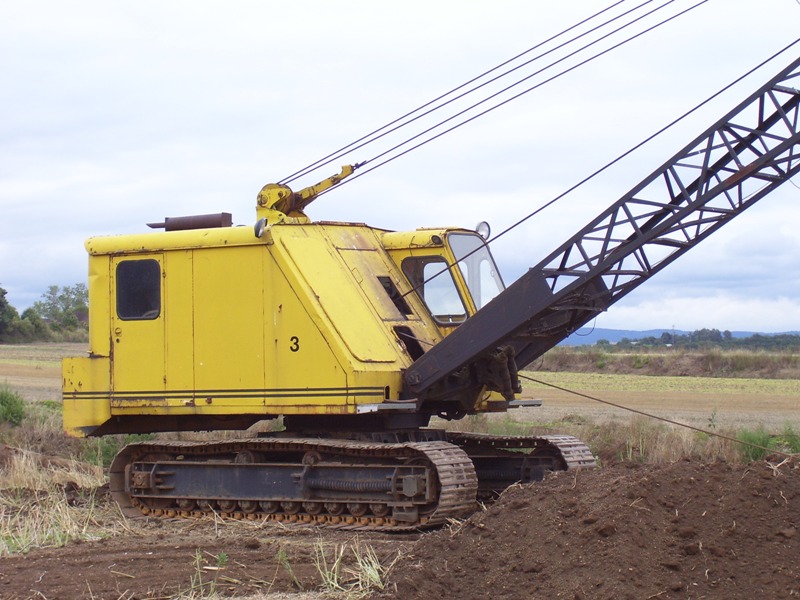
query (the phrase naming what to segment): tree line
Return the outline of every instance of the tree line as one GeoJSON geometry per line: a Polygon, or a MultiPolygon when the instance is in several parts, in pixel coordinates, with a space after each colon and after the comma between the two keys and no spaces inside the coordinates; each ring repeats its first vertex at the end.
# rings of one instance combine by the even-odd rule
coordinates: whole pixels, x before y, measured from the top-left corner
{"type": "Polygon", "coordinates": [[[0,343],[15,343],[39,341],[84,341],[88,339],[88,290],[85,284],[79,283],[72,286],[63,286],[51,285],[39,300],[20,314],[6,299],[7,291],[0,286],[0,343]]]}
{"type": "MultiPolygon", "coordinates": [[[[713,348],[773,351],[800,351],[800,335],[794,334],[777,334],[773,335],[755,334],[745,337],[734,337],[731,332],[727,330],[721,331],[717,329],[701,329],[690,333],[680,334],[664,332],[659,337],[651,336],[634,340],[625,337],[613,346],[618,349],[630,349],[634,347],[672,347],[690,350],[697,350],[713,348]]],[[[608,340],[599,340],[595,345],[602,346],[612,346],[608,340]]]]}

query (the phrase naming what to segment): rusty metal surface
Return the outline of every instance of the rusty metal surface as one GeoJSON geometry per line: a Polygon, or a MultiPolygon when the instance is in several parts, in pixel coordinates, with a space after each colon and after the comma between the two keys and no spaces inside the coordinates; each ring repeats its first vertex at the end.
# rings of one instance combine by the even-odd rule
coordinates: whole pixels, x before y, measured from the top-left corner
{"type": "Polygon", "coordinates": [[[221,213],[174,217],[166,217],[163,223],[147,223],[148,227],[155,229],[163,229],[166,231],[179,231],[184,230],[229,227],[232,227],[232,213],[221,213]]]}

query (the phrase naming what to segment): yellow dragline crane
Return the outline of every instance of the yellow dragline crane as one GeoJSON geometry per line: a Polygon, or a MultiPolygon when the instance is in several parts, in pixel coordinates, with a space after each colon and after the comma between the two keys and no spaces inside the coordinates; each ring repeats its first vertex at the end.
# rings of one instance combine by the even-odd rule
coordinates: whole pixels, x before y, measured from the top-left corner
{"type": "Polygon", "coordinates": [[[486,243],[476,232],[452,227],[393,232],[352,223],[312,222],[303,211],[315,196],[353,172],[351,167],[313,187],[295,193],[286,186],[267,185],[258,196],[256,227],[230,227],[230,214],[167,220],[161,233],[89,238],[90,347],[88,356],[66,359],[63,365],[64,426],[73,435],[246,429],[261,421],[282,418],[286,431],[253,437],[199,442],[154,441],[131,444],[116,457],[111,468],[111,492],[127,515],[191,516],[217,511],[226,515],[342,526],[399,529],[433,526],[471,513],[478,499],[500,491],[513,482],[538,480],[548,471],[594,466],[594,458],[586,446],[570,436],[515,437],[454,433],[428,427],[432,416],[454,419],[477,413],[505,411],[520,404],[518,371],[794,175],[800,168],[800,92],[795,87],[800,71],[800,60],[795,61],[506,289],[486,243]]]}

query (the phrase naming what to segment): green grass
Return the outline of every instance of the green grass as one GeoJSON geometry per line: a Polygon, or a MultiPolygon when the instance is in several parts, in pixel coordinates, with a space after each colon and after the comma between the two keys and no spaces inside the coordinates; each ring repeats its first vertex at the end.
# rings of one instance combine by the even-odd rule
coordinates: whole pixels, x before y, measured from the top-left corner
{"type": "Polygon", "coordinates": [[[743,429],[737,433],[737,439],[742,443],[739,448],[744,461],[749,462],[763,460],[771,450],[775,448],[776,442],[772,435],[760,425],[756,430],[743,429]]]}
{"type": "Polygon", "coordinates": [[[791,424],[787,424],[781,434],[777,439],[777,443],[785,448],[789,452],[797,454],[800,453],[800,435],[794,429],[791,424]]]}
{"type": "Polygon", "coordinates": [[[25,418],[26,414],[26,404],[24,399],[20,394],[13,390],[7,385],[0,385],[0,424],[7,423],[16,426],[20,425],[25,418]]]}

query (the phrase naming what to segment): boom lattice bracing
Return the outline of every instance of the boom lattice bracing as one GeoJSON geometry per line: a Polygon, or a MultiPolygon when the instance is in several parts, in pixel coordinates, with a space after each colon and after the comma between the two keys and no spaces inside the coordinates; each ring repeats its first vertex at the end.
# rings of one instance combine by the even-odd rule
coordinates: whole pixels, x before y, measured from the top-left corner
{"type": "Polygon", "coordinates": [[[796,174],[800,166],[800,90],[796,89],[800,76],[799,58],[587,225],[434,348],[417,360],[405,375],[411,392],[422,397],[435,388],[440,395],[447,378],[464,366],[475,363],[501,345],[513,345],[520,367],[531,362],[716,230],[796,174]]]}

